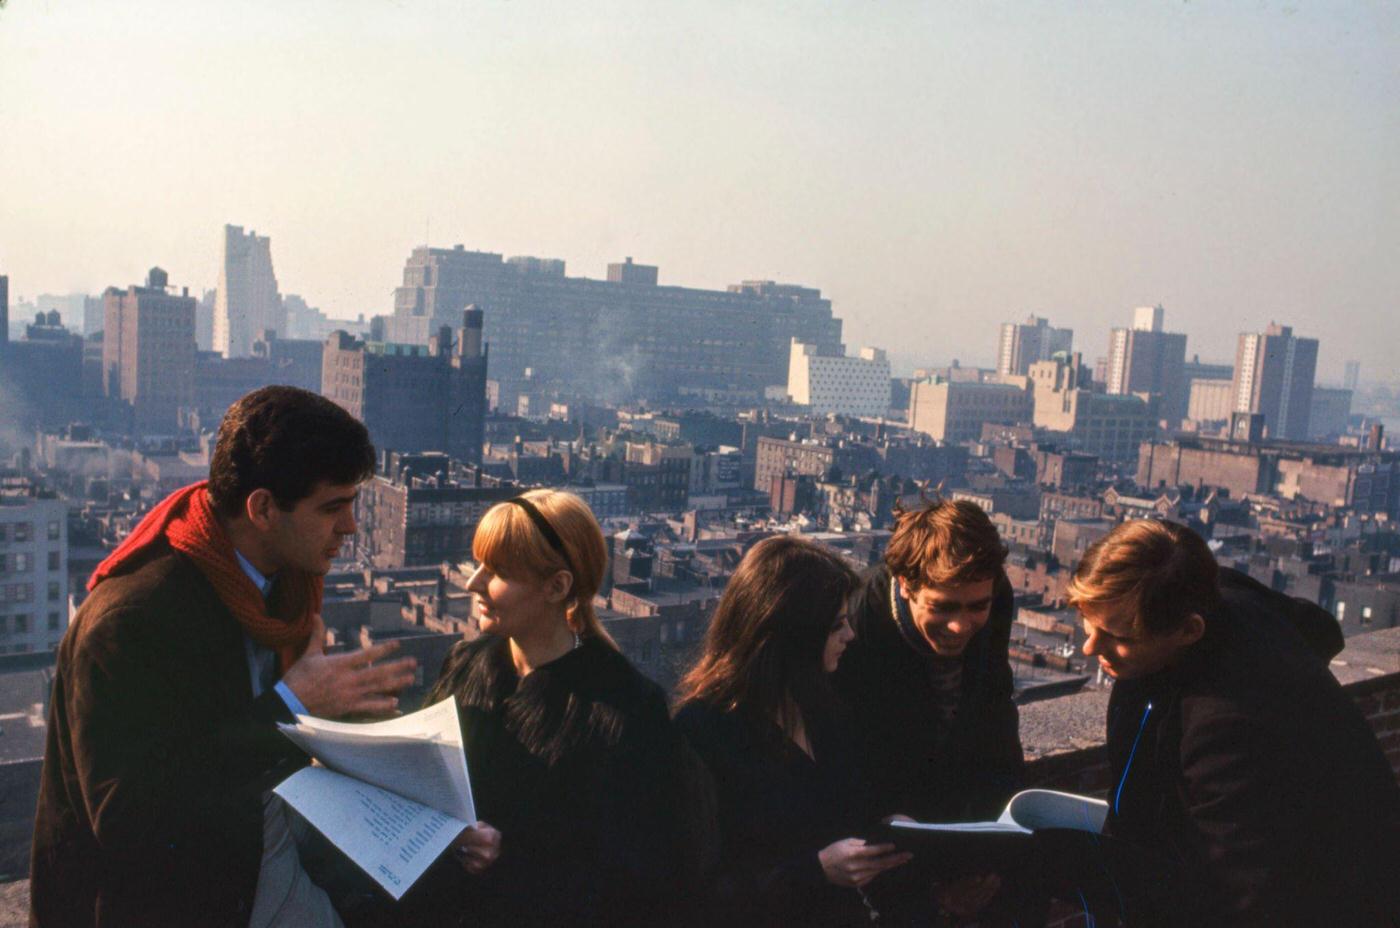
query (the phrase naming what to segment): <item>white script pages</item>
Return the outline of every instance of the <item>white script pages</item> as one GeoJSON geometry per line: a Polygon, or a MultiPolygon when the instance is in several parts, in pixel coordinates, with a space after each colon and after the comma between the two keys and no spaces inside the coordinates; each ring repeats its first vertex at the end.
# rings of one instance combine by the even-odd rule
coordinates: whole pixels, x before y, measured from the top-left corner
{"type": "Polygon", "coordinates": [[[1102,829],[1108,813],[1108,803],[1088,797],[1034,788],[1014,795],[997,821],[948,823],[890,822],[876,831],[882,840],[891,841],[901,848],[937,862],[943,877],[948,878],[963,873],[1001,872],[1019,866],[1042,866],[1046,860],[1058,862],[1092,860],[1099,851],[1102,829]]]}
{"type": "Polygon", "coordinates": [[[889,822],[889,828],[898,831],[942,831],[955,834],[1028,834],[1046,829],[1070,829],[1098,834],[1109,814],[1109,803],[1099,799],[1046,789],[1024,789],[1012,797],[1000,818],[992,822],[952,822],[941,824],[926,822],[889,822]]]}
{"type": "Polygon", "coordinates": [[[1101,832],[1108,813],[1108,804],[1104,801],[1085,796],[1043,789],[1029,789],[1014,795],[1000,817],[993,822],[951,823],[890,822],[890,828],[895,831],[922,832],[938,832],[956,834],[998,833],[1003,834],[1027,834],[1047,829],[1066,829],[1097,833],[1101,832]]]}
{"type": "Polygon", "coordinates": [[[283,733],[322,765],[304,768],[283,781],[274,791],[398,900],[463,829],[477,822],[464,754],[455,700],[449,698],[418,712],[384,722],[361,724],[335,722],[299,715],[297,724],[279,725],[283,733]]]}

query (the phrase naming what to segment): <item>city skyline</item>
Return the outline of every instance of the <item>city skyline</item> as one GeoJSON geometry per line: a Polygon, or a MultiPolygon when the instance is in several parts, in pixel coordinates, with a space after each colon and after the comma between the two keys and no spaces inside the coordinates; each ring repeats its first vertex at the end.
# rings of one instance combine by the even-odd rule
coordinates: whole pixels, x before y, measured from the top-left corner
{"type": "Polygon", "coordinates": [[[248,5],[235,12],[148,1],[122,7],[16,0],[0,11],[0,155],[20,184],[0,198],[0,273],[10,274],[12,300],[130,283],[156,263],[196,293],[217,283],[221,227],[230,222],[271,236],[280,284],[337,318],[389,314],[403,258],[421,243],[566,259],[570,275],[603,279],[605,265],[630,255],[661,268],[660,283],[715,289],[744,278],[819,287],[845,324],[846,344],[888,347],[897,370],[949,361],[992,365],[997,325],[1036,314],[1075,331],[1075,348],[1094,359],[1135,306],[1164,304],[1190,355],[1228,361],[1238,334],[1278,322],[1321,341],[1318,380],[1341,381],[1345,361],[1359,359],[1366,380],[1395,375],[1388,349],[1400,331],[1388,305],[1400,289],[1400,269],[1383,259],[1400,241],[1400,181],[1396,10],[1357,5],[1239,9],[987,6],[938,9],[895,3],[820,12],[773,4],[662,11],[614,2],[583,13],[550,5],[248,5]]]}

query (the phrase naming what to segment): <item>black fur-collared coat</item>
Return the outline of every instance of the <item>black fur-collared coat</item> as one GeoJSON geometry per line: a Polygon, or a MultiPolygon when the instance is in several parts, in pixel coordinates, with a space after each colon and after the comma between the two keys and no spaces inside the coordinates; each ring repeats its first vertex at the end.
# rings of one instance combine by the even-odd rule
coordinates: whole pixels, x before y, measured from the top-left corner
{"type": "Polygon", "coordinates": [[[469,876],[449,852],[404,899],[400,914],[407,924],[548,925],[665,923],[686,903],[680,889],[686,854],[684,828],[678,821],[683,795],[678,772],[679,739],[671,723],[664,694],[604,641],[586,636],[578,648],[520,678],[514,668],[507,639],[490,635],[454,647],[429,701],[454,696],[458,702],[469,771],[478,817],[502,832],[501,856],[483,876],[469,876]]]}

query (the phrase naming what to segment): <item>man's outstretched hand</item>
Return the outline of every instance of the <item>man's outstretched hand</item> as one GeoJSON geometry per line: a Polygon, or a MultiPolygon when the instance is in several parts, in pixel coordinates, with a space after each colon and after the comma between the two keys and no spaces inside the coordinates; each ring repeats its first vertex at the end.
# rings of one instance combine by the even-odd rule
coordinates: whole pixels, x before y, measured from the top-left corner
{"type": "Polygon", "coordinates": [[[282,680],[303,704],[310,715],[332,719],[353,715],[388,715],[397,709],[399,692],[415,681],[416,659],[409,657],[385,663],[378,663],[398,649],[400,643],[393,641],[346,653],[328,655],[324,653],[325,627],[320,615],[313,617],[313,629],[305,652],[283,675],[282,680]]]}

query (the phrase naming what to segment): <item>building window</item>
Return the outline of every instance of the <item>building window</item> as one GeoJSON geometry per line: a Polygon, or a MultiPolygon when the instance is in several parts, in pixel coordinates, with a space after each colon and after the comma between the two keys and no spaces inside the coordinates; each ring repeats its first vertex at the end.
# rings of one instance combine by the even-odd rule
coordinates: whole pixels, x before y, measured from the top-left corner
{"type": "Polygon", "coordinates": [[[61,553],[56,550],[48,552],[47,566],[49,571],[56,571],[61,569],[61,553]]]}
{"type": "Polygon", "coordinates": [[[53,631],[59,629],[60,614],[57,612],[48,612],[48,630],[53,631]]]}
{"type": "Polygon", "coordinates": [[[29,617],[25,614],[18,614],[13,616],[14,630],[16,634],[26,634],[29,630],[29,617]]]}
{"type": "Polygon", "coordinates": [[[1345,601],[1338,601],[1336,607],[1336,619],[1340,624],[1344,621],[1346,605],[1345,601]]]}
{"type": "Polygon", "coordinates": [[[48,540],[59,540],[61,531],[61,524],[58,520],[53,520],[48,523],[48,540]]]}
{"type": "Polygon", "coordinates": [[[59,601],[61,594],[61,587],[58,581],[53,581],[48,584],[47,595],[48,601],[53,602],[59,601]]]}
{"type": "Polygon", "coordinates": [[[23,603],[32,601],[33,595],[33,585],[29,583],[14,583],[0,586],[0,603],[23,603]]]}
{"type": "Polygon", "coordinates": [[[33,528],[32,523],[26,522],[14,523],[13,530],[13,537],[15,542],[26,542],[31,540],[33,528]]]}
{"type": "Polygon", "coordinates": [[[1368,606],[1363,606],[1361,612],[1361,623],[1364,625],[1368,625],[1372,623],[1373,617],[1372,607],[1368,606]]]}

